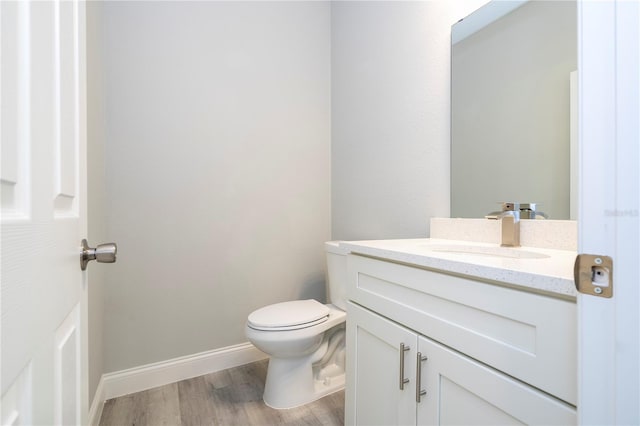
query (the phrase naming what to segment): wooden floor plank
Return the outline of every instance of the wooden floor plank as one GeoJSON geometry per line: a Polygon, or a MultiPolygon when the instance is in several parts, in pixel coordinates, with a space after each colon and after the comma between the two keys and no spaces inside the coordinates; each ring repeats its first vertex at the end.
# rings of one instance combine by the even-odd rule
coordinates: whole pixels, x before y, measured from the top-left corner
{"type": "Polygon", "coordinates": [[[203,376],[215,389],[223,388],[228,386],[232,384],[232,380],[229,373],[229,369],[224,370],[208,374],[203,376]]]}
{"type": "Polygon", "coordinates": [[[249,425],[263,425],[267,426],[276,425],[282,425],[284,421],[280,413],[280,410],[276,410],[267,406],[263,401],[254,401],[243,404],[249,420],[249,425]]]}
{"type": "Polygon", "coordinates": [[[345,394],[343,390],[328,395],[321,399],[308,404],[309,408],[319,420],[322,425],[344,425],[344,402],[345,394]]]}
{"type": "Polygon", "coordinates": [[[210,394],[209,384],[208,384],[202,376],[178,382],[178,386],[180,407],[180,413],[181,425],[188,426],[197,426],[212,425],[216,424],[215,418],[213,401],[210,394]]]}
{"type": "Polygon", "coordinates": [[[137,426],[173,426],[181,423],[180,413],[180,406],[177,382],[167,385],[141,392],[142,396],[141,403],[136,403],[135,415],[133,424],[137,426]]]}
{"type": "Polygon", "coordinates": [[[309,408],[307,404],[303,406],[295,407],[295,408],[279,410],[279,412],[283,419],[283,424],[287,425],[298,426],[323,426],[317,418],[309,408]]]}
{"type": "Polygon", "coordinates": [[[110,400],[105,403],[99,426],[160,426],[164,425],[191,426],[211,425],[246,426],[292,425],[335,426],[344,425],[344,391],[334,393],[304,406],[286,410],[276,410],[265,405],[262,399],[267,370],[268,360],[257,362],[210,374],[110,400]]]}
{"type": "Polygon", "coordinates": [[[132,413],[133,407],[133,396],[127,395],[118,398],[107,400],[104,405],[100,421],[100,426],[123,425],[131,424],[131,420],[129,418],[132,413]]]}
{"type": "Polygon", "coordinates": [[[214,374],[203,376],[203,380],[207,383],[211,392],[211,404],[214,408],[214,415],[216,420],[216,424],[223,425],[248,425],[250,422],[244,406],[246,402],[256,400],[255,384],[239,383],[233,380],[233,374],[228,374],[227,386],[223,386],[225,376],[214,374]]]}
{"type": "Polygon", "coordinates": [[[122,426],[127,425],[146,426],[171,426],[180,424],[179,402],[178,398],[177,383],[159,387],[106,401],[100,421],[100,426],[108,426],[114,425],[122,426]]]}

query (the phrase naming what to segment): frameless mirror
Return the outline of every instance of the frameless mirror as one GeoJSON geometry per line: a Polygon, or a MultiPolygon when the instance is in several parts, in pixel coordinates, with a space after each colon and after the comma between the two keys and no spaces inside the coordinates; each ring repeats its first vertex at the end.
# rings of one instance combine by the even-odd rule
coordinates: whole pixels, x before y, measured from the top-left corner
{"type": "Polygon", "coordinates": [[[451,135],[451,217],[481,217],[500,208],[500,202],[538,203],[538,208],[552,219],[570,219],[574,212],[570,187],[577,184],[576,172],[570,166],[572,137],[577,136],[571,123],[572,100],[571,79],[576,80],[577,60],[577,13],[575,1],[492,1],[452,27],[451,135]]]}

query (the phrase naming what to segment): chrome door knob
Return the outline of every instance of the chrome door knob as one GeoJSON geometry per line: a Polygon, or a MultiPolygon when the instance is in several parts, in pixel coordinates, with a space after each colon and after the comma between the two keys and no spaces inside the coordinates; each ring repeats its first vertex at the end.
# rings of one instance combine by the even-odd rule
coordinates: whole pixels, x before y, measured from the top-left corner
{"type": "Polygon", "coordinates": [[[86,239],[83,239],[81,243],[82,247],[81,259],[80,259],[82,271],[86,270],[87,265],[89,261],[94,260],[101,263],[115,263],[116,259],[117,247],[115,243],[100,244],[95,248],[90,248],[86,239]]]}

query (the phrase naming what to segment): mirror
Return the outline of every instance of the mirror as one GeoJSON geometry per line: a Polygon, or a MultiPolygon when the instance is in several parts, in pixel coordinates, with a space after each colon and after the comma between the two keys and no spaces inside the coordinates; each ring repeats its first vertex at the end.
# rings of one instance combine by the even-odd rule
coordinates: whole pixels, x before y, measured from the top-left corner
{"type": "Polygon", "coordinates": [[[577,183],[577,172],[570,167],[572,137],[577,136],[571,125],[572,112],[570,76],[577,68],[577,10],[575,1],[491,1],[452,27],[451,134],[451,217],[481,217],[500,209],[500,202],[538,203],[538,209],[546,213],[550,219],[569,219],[573,214],[570,186],[577,183]]]}

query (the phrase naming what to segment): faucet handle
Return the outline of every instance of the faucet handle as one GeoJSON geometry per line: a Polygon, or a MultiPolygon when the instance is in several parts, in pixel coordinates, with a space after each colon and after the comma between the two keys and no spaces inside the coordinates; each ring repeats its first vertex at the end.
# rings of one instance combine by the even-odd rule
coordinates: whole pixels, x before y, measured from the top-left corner
{"type": "Polygon", "coordinates": [[[485,217],[487,219],[495,220],[499,219],[503,217],[505,212],[513,212],[520,211],[520,204],[513,202],[500,202],[501,210],[488,213],[485,217]]]}
{"type": "Polygon", "coordinates": [[[520,204],[521,203],[511,202],[502,202],[502,211],[516,211],[521,209],[520,204]]]}
{"type": "Polygon", "coordinates": [[[530,210],[535,211],[537,208],[537,204],[539,203],[520,203],[520,209],[523,210],[530,210]]]}
{"type": "Polygon", "coordinates": [[[537,203],[520,203],[520,211],[523,219],[548,219],[548,215],[546,213],[537,210],[537,203]]]}

